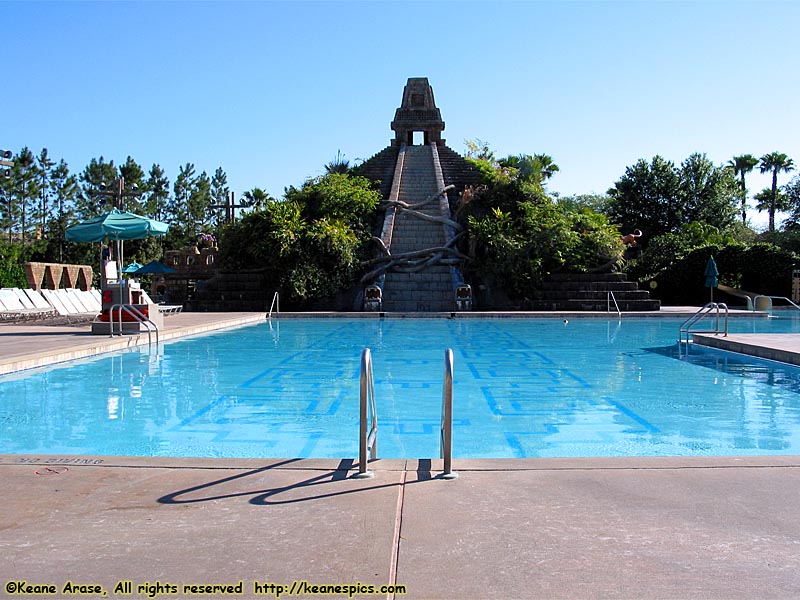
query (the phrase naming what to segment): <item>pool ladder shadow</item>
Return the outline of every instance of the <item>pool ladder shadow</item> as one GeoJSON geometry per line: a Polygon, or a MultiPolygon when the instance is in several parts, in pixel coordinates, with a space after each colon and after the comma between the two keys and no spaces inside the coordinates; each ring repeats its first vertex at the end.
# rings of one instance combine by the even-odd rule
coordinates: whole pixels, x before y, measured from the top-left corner
{"type": "MultiPolygon", "coordinates": [[[[353,477],[358,478],[369,478],[375,474],[368,469],[369,461],[377,460],[377,445],[378,427],[377,412],[375,403],[374,382],[371,352],[369,348],[365,348],[362,352],[360,370],[360,410],[359,443],[359,472],[353,477]]],[[[453,384],[453,350],[448,347],[445,351],[443,381],[442,408],[440,431],[440,457],[443,461],[443,472],[437,477],[446,480],[456,479],[459,475],[452,470],[452,414],[453,384]]]]}

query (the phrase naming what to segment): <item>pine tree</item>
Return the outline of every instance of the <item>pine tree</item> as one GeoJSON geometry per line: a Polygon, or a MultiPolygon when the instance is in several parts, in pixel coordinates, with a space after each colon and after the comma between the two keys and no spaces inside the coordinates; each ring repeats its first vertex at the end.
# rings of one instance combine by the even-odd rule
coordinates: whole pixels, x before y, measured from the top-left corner
{"type": "Polygon", "coordinates": [[[154,163],[149,172],[148,178],[145,184],[145,189],[144,200],[142,210],[144,215],[154,218],[160,221],[165,220],[169,198],[169,180],[160,165],[154,163]]]}
{"type": "Polygon", "coordinates": [[[49,158],[47,148],[43,148],[36,160],[40,179],[39,204],[36,214],[38,218],[40,231],[43,237],[48,237],[48,230],[47,226],[50,220],[51,212],[49,204],[49,197],[52,192],[52,172],[56,163],[49,158]]]}
{"type": "Polygon", "coordinates": [[[80,175],[81,193],[76,202],[77,216],[80,220],[100,215],[113,207],[113,198],[97,193],[111,187],[118,176],[117,170],[113,160],[107,163],[102,156],[98,159],[92,158],[89,164],[80,175]]]}

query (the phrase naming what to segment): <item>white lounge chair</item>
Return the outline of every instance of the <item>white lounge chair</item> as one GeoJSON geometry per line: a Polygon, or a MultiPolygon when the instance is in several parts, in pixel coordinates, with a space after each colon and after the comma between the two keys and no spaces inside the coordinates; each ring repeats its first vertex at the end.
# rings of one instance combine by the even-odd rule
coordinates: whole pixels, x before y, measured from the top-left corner
{"type": "Polygon", "coordinates": [[[26,290],[21,290],[29,299],[34,306],[36,308],[49,310],[55,312],[53,308],[43,297],[40,292],[29,288],[25,289],[26,290]]]}
{"type": "Polygon", "coordinates": [[[56,314],[52,307],[48,305],[46,307],[36,306],[24,292],[17,288],[3,288],[0,293],[0,317],[4,320],[30,320],[50,317],[56,314]]]}
{"type": "Polygon", "coordinates": [[[59,315],[65,317],[69,320],[80,321],[84,321],[91,320],[96,317],[99,311],[89,311],[81,304],[76,302],[70,293],[63,289],[53,290],[43,289],[42,294],[49,304],[57,311],[59,315]]]}
{"type": "Polygon", "coordinates": [[[182,305],[172,305],[158,304],[153,301],[146,292],[147,291],[142,290],[142,297],[145,303],[150,304],[156,304],[160,312],[165,315],[175,314],[181,312],[183,307],[182,305]]]}
{"type": "Polygon", "coordinates": [[[90,292],[85,291],[73,288],[67,288],[65,291],[77,308],[81,309],[81,312],[90,313],[100,313],[102,309],[101,304],[97,302],[90,292]]]}

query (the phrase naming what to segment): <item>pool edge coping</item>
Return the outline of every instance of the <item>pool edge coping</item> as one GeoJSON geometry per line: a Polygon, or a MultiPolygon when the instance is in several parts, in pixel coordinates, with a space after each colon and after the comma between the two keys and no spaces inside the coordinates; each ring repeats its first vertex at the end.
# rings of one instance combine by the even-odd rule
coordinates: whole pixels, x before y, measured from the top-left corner
{"type": "MultiPolygon", "coordinates": [[[[537,471],[701,469],[756,468],[800,468],[800,455],[731,455],[727,456],[657,456],[492,458],[453,458],[453,470],[457,472],[537,471]]],[[[32,468],[61,467],[73,468],[90,467],[116,468],[250,470],[257,471],[278,469],[283,470],[336,471],[358,472],[358,459],[282,458],[227,458],[147,456],[80,455],[0,454],[0,467],[28,467],[32,468]]],[[[380,458],[369,462],[369,471],[390,472],[396,471],[437,473],[442,471],[443,461],[439,459],[413,458],[380,458]]]]}
{"type": "MultiPolygon", "coordinates": [[[[145,332],[115,337],[96,335],[89,341],[75,344],[67,348],[43,350],[12,357],[0,361],[0,376],[26,371],[32,369],[50,366],[61,363],[143,346],[150,343],[150,338],[145,332]]],[[[226,329],[262,323],[266,320],[266,313],[254,313],[244,316],[240,315],[216,321],[178,327],[159,331],[159,342],[226,329]]]]}

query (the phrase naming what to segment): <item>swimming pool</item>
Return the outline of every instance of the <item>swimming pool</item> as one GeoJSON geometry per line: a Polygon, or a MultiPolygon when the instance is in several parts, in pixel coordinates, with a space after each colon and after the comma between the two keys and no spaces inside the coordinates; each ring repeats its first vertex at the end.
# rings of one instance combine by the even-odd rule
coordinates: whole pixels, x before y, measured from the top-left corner
{"type": "MultiPolygon", "coordinates": [[[[453,451],[456,458],[800,454],[800,369],[711,350],[694,349],[688,359],[678,360],[675,340],[681,319],[573,319],[565,324],[560,319],[287,319],[163,344],[157,351],[135,350],[0,378],[0,453],[225,457],[297,457],[346,458],[358,455],[359,361],[363,347],[372,350],[379,426],[378,457],[436,458],[445,347],[454,349],[453,451]]],[[[731,332],[800,332],[797,319],[731,319],[731,332]]]]}

